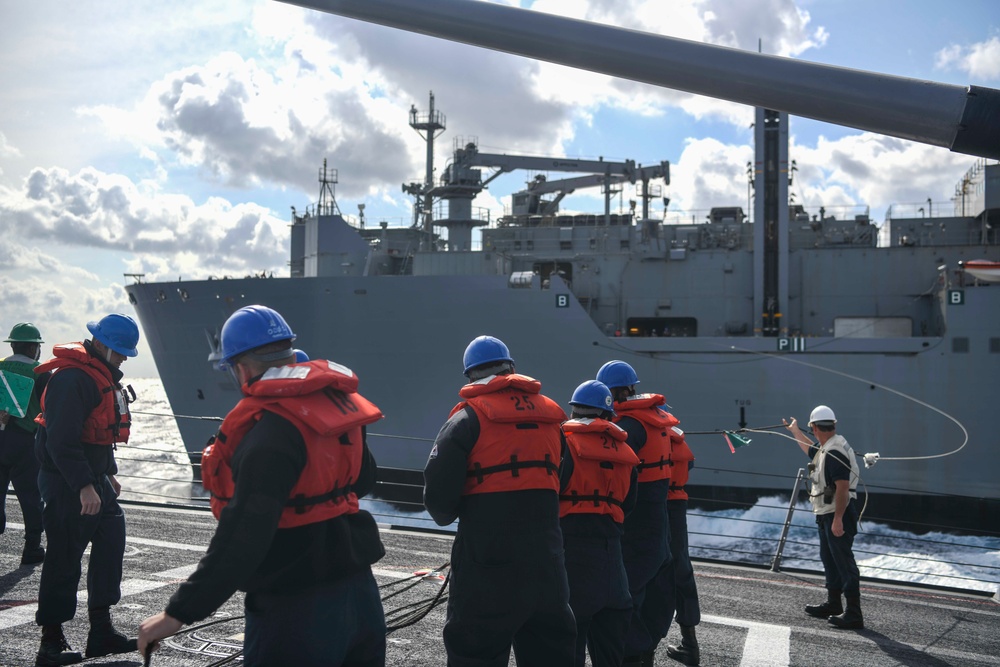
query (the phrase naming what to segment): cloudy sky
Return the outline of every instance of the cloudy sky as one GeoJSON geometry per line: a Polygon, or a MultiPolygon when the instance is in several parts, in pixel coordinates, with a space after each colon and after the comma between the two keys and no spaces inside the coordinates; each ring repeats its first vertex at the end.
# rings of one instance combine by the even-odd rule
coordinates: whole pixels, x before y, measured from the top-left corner
{"type": "MultiPolygon", "coordinates": [[[[423,180],[424,144],[407,123],[410,105],[426,112],[430,90],[447,118],[447,130],[438,140],[437,165],[444,166],[456,138],[476,138],[483,152],[671,162],[671,211],[746,204],[746,162],[752,158],[752,109],[357,22],[268,0],[203,0],[190,4],[141,0],[33,0],[0,8],[0,328],[4,334],[18,321],[35,321],[49,344],[84,338],[86,322],[113,311],[134,314],[124,292],[125,274],[141,273],[151,280],[287,272],[289,211],[317,200],[317,171],[324,159],[340,173],[336,193],[342,211],[353,215],[364,202],[368,220],[408,221],[413,214],[401,183],[423,180]]],[[[511,0],[506,4],[742,49],[844,66],[955,84],[1000,87],[1000,15],[994,0],[914,0],[904,3],[836,0],[511,0]]],[[[798,164],[795,199],[810,206],[867,204],[878,222],[889,204],[932,202],[949,207],[956,182],[975,160],[938,148],[793,118],[791,156],[798,164]]],[[[503,175],[477,203],[500,212],[528,175],[503,175]]],[[[131,376],[153,376],[156,372],[147,348],[124,368],[131,376]]],[[[600,209],[598,200],[582,194],[564,201],[564,209],[600,209]]]]}

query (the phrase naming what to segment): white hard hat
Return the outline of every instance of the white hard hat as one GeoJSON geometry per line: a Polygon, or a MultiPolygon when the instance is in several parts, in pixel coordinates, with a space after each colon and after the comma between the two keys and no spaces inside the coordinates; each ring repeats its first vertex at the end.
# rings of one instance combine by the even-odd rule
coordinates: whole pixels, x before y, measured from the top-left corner
{"type": "Polygon", "coordinates": [[[810,425],[817,422],[831,422],[835,423],[837,421],[832,409],[824,405],[819,405],[811,412],[809,420],[810,425]]]}

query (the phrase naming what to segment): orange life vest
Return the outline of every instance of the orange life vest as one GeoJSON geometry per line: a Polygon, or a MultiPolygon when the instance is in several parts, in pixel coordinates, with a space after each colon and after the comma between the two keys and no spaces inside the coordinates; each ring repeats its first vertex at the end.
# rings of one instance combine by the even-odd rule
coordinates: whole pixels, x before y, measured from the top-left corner
{"type": "Polygon", "coordinates": [[[565,422],[562,427],[573,462],[573,471],[566,489],[560,495],[560,517],[578,513],[599,514],[609,514],[616,523],[624,522],[622,504],[628,492],[633,468],[639,463],[639,459],[626,443],[627,435],[621,428],[606,420],[579,418],[565,422]]]}
{"type": "Polygon", "coordinates": [[[232,456],[249,430],[259,421],[266,410],[289,420],[302,434],[307,449],[307,462],[290,494],[279,522],[279,528],[292,528],[358,512],[358,499],[352,487],[359,477],[363,456],[362,427],[381,419],[383,415],[376,406],[357,393],[358,379],[351,370],[329,361],[317,360],[306,363],[268,369],[257,381],[243,386],[244,397],[225,418],[219,430],[204,451],[202,459],[202,479],[205,489],[211,493],[211,508],[217,519],[235,491],[231,465],[232,456]]]}
{"type": "Polygon", "coordinates": [[[536,489],[550,489],[558,493],[560,484],[558,474],[561,452],[560,423],[566,420],[566,414],[559,405],[540,393],[541,383],[523,374],[495,375],[466,385],[458,392],[464,400],[451,411],[452,415],[470,405],[479,419],[480,434],[468,458],[467,476],[462,495],[536,489]]]}
{"type": "Polygon", "coordinates": [[[665,404],[664,396],[657,394],[640,394],[615,403],[616,423],[623,417],[631,417],[642,423],[646,432],[646,443],[638,454],[640,459],[638,481],[644,483],[671,478],[671,443],[669,428],[680,422],[670,414],[658,407],[665,404]]]}
{"type": "Polygon", "coordinates": [[[673,463],[671,481],[668,493],[668,500],[688,500],[688,495],[685,486],[689,478],[689,473],[695,459],[692,451],[686,442],[683,431],[678,426],[673,426],[670,431],[671,439],[671,458],[673,463]]]}
{"type": "MultiPolygon", "coordinates": [[[[94,380],[101,395],[101,402],[86,418],[80,436],[81,442],[100,445],[111,445],[128,442],[131,423],[130,413],[123,389],[114,379],[110,369],[98,359],[89,354],[82,343],[68,343],[53,346],[53,358],[35,367],[34,372],[39,375],[49,371],[56,373],[65,368],[77,368],[83,370],[94,380]]],[[[36,423],[45,426],[45,400],[48,391],[47,387],[41,399],[41,411],[35,418],[36,423]]]]}

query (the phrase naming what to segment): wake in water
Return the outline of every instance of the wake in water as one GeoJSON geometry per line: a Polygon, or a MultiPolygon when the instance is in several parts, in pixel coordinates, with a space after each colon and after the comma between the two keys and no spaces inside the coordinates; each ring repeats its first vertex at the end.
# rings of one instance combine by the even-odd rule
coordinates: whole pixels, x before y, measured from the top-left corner
{"type": "Polygon", "coordinates": [[[156,502],[191,503],[194,499],[208,499],[200,483],[195,484],[192,468],[174,419],[170,415],[171,409],[161,382],[157,379],[142,378],[126,379],[125,384],[130,384],[136,392],[136,401],[129,407],[140,414],[134,414],[129,443],[119,447],[116,456],[119,467],[119,480],[123,486],[122,496],[125,500],[156,502]]]}
{"type": "MultiPolygon", "coordinates": [[[[1000,538],[962,535],[934,532],[920,535],[864,520],[855,541],[854,550],[862,576],[899,581],[938,585],[997,593],[1000,589],[1000,538]]],[[[761,497],[751,509],[736,509],[711,512],[697,509],[690,510],[688,517],[691,556],[767,565],[772,564],[788,509],[788,496],[761,497]]],[[[781,561],[782,567],[822,571],[815,520],[809,502],[799,501],[795,506],[781,561]]]]}

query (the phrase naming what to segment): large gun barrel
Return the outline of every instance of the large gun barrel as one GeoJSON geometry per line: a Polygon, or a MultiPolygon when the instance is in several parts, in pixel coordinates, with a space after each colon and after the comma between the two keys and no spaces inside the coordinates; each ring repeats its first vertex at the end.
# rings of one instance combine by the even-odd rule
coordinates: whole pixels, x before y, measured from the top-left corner
{"type": "Polygon", "coordinates": [[[947,148],[960,153],[1000,159],[1000,90],[977,86],[966,87],[820,64],[700,43],[490,3],[465,0],[279,0],[294,5],[459,42],[692,93],[785,112],[795,115],[947,148]]]}

